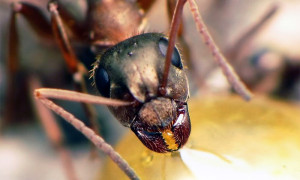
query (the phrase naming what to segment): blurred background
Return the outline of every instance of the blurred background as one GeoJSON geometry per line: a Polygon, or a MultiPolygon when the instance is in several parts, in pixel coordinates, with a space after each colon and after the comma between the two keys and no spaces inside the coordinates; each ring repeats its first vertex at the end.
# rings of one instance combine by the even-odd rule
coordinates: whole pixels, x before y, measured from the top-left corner
{"type": "MultiPolygon", "coordinates": [[[[275,98],[293,104],[299,104],[300,96],[300,38],[299,34],[300,28],[298,17],[300,17],[300,0],[281,1],[265,0],[216,0],[210,1],[198,0],[198,6],[211,34],[241,78],[256,96],[275,98]]],[[[48,87],[66,89],[73,89],[72,77],[68,72],[56,43],[46,41],[35,34],[23,17],[19,16],[17,20],[17,27],[20,38],[19,54],[20,70],[17,83],[16,106],[12,109],[7,109],[7,61],[9,21],[11,13],[10,3],[17,1],[7,0],[0,0],[0,127],[0,179],[66,179],[60,158],[49,141],[37,117],[36,112],[32,104],[32,93],[29,89],[28,82],[31,76],[40,79],[43,87],[48,87]],[[7,115],[8,111],[13,113],[7,115]]],[[[186,5],[183,18],[184,26],[184,37],[187,47],[179,46],[183,53],[191,86],[191,99],[195,96],[205,96],[209,95],[220,96],[232,93],[231,89],[196,30],[194,22],[188,7],[186,5]]],[[[66,147],[70,150],[76,173],[80,179],[93,179],[103,165],[105,157],[100,153],[99,158],[91,158],[91,145],[83,136],[58,117],[56,117],[64,134],[64,140],[66,147]]],[[[120,125],[109,112],[106,107],[95,106],[100,126],[100,133],[111,145],[116,144],[119,138],[128,130],[120,125]]],[[[159,32],[168,33],[169,25],[165,0],[156,1],[147,14],[148,21],[145,32],[159,32]]],[[[86,5],[84,0],[73,1],[69,0],[60,0],[80,22],[84,19],[86,5]]],[[[95,56],[87,45],[73,44],[77,54],[81,61],[90,69],[95,56]]],[[[80,119],[86,122],[86,119],[80,104],[71,102],[56,101],[61,105],[80,119]]],[[[47,9],[47,1],[25,0],[41,8],[45,15],[50,18],[47,9]]],[[[88,91],[92,94],[98,94],[95,88],[90,86],[91,82],[87,77],[88,91]]]]}

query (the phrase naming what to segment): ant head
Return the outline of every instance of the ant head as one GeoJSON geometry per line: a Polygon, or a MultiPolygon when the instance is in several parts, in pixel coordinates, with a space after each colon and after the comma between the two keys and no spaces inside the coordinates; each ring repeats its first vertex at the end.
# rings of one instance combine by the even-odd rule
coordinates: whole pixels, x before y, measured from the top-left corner
{"type": "Polygon", "coordinates": [[[170,99],[162,97],[159,97],[148,102],[143,105],[134,120],[131,124],[131,129],[146,147],[153,151],[161,153],[176,151],[184,145],[187,141],[189,137],[191,129],[190,120],[187,105],[186,103],[176,102],[170,99]]]}
{"type": "MultiPolygon", "coordinates": [[[[94,81],[99,92],[105,97],[125,100],[124,95],[128,96],[128,92],[135,99],[141,103],[145,102],[160,95],[158,89],[163,78],[165,57],[167,52],[168,40],[163,34],[155,33],[147,33],[132,37],[114,46],[106,51],[96,63],[93,72],[94,81]]],[[[187,78],[183,69],[182,61],[178,50],[175,46],[171,60],[172,65],[170,69],[167,83],[165,96],[178,101],[185,102],[187,101],[189,95],[187,78]]]]}
{"type": "Polygon", "coordinates": [[[160,84],[163,78],[165,61],[167,52],[168,40],[163,34],[155,33],[147,33],[133,37],[114,46],[106,51],[96,63],[93,72],[94,80],[97,88],[102,95],[109,98],[139,102],[132,106],[124,107],[110,107],[110,109],[123,125],[131,128],[141,141],[149,148],[154,151],[161,152],[174,151],[179,149],[188,139],[190,132],[190,122],[186,103],[189,96],[188,83],[183,67],[181,57],[177,48],[175,46],[171,59],[171,66],[169,72],[167,84],[165,90],[167,91],[163,95],[159,93],[160,84]]]}

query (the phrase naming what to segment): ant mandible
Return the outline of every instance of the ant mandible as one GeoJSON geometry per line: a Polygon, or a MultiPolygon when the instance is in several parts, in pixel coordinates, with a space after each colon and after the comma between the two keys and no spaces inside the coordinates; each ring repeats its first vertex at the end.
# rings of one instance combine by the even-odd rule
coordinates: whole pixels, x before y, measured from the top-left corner
{"type": "MultiPolygon", "coordinates": [[[[165,35],[157,33],[149,33],[138,35],[127,39],[128,30],[124,36],[121,30],[124,25],[113,27],[102,25],[105,20],[117,22],[113,19],[107,20],[108,16],[103,16],[101,11],[111,11],[118,8],[117,4],[121,4],[119,8],[124,9],[123,4],[127,1],[100,1],[89,8],[88,18],[92,19],[88,36],[93,45],[109,46],[118,42],[118,44],[108,49],[95,64],[92,73],[95,83],[102,97],[64,90],[44,88],[35,90],[34,96],[47,107],[65,119],[81,132],[100,149],[106,153],[131,179],[138,179],[136,173],[118,153],[98,135],[79,120],[59,106],[53,103],[49,98],[68,100],[88,103],[103,104],[109,106],[111,111],[124,126],[130,127],[142,142],[150,149],[157,152],[169,152],[176,151],[187,142],[190,132],[190,125],[187,104],[189,95],[187,79],[183,67],[180,55],[175,45],[175,40],[182,16],[182,9],[187,0],[178,0],[175,8],[168,40],[165,35]],[[114,37],[110,40],[102,37],[110,37],[114,37]]],[[[252,96],[241,82],[218,49],[208,32],[202,20],[194,0],[188,0],[197,27],[205,42],[235,90],[247,100],[252,96]]],[[[49,8],[52,18],[52,29],[69,68],[73,74],[85,74],[71,47],[58,12],[56,2],[49,2],[49,8]]],[[[81,38],[86,37],[79,24],[68,24],[74,34],[81,38]]],[[[131,9],[136,6],[128,6],[127,16],[140,11],[131,9]]],[[[134,14],[132,19],[137,19],[138,24],[142,24],[142,16],[134,14]]],[[[32,10],[29,5],[22,4],[21,10],[32,10]]],[[[70,20],[70,16],[65,13],[62,17],[65,21],[70,20]]],[[[21,8],[15,5],[15,9],[21,8]]],[[[128,27],[134,27],[130,23],[128,27]]],[[[139,25],[134,24],[135,28],[139,25]]]]}

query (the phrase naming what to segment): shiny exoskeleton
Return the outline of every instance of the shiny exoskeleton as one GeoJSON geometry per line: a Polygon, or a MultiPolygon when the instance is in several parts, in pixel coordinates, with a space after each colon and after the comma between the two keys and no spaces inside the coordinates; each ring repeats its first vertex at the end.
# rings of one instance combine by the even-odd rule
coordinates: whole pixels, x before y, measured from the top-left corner
{"type": "Polygon", "coordinates": [[[134,102],[131,106],[109,107],[109,108],[115,116],[124,126],[128,127],[132,130],[145,146],[154,151],[162,153],[176,151],[186,143],[190,134],[191,128],[187,105],[187,101],[189,96],[188,83],[180,55],[177,48],[175,46],[171,61],[172,65],[170,69],[166,89],[166,94],[162,96],[158,91],[159,86],[163,75],[165,58],[168,44],[168,40],[163,34],[155,33],[148,33],[135,36],[119,43],[106,51],[95,64],[93,72],[94,81],[101,95],[111,98],[134,102]]]}

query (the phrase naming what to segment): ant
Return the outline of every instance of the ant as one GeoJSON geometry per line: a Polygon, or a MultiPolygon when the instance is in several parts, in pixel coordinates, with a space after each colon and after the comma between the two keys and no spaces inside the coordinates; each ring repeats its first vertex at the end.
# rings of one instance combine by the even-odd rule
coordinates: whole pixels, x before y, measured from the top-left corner
{"type": "MultiPolygon", "coordinates": [[[[188,82],[179,52],[174,43],[179,30],[184,5],[188,1],[198,30],[206,44],[232,86],[245,100],[250,100],[251,94],[239,79],[224,57],[219,51],[203,22],[194,0],[177,0],[168,37],[159,33],[145,33],[128,38],[128,31],[133,32],[142,25],[142,14],[136,3],[129,1],[102,1],[96,2],[89,0],[88,5],[87,24],[74,23],[69,15],[62,9],[58,10],[58,2],[50,1],[48,7],[51,14],[51,21],[53,33],[65,59],[68,67],[81,91],[85,88],[81,83],[81,77],[85,74],[85,70],[75,55],[69,41],[69,38],[64,27],[62,20],[64,20],[67,26],[75,37],[81,40],[88,40],[93,45],[110,46],[95,63],[91,74],[97,88],[102,96],[94,96],[83,93],[58,89],[43,88],[34,90],[34,95],[37,100],[62,117],[87,137],[97,147],[104,152],[132,179],[138,179],[137,174],[120,155],[95,132],[71,114],[51,101],[50,98],[88,103],[108,105],[111,111],[122,124],[132,130],[146,147],[154,151],[161,153],[177,151],[187,142],[191,129],[187,103],[189,96],[188,82]],[[115,9],[117,13],[125,11],[120,20],[113,19],[108,19],[115,9]],[[123,23],[122,18],[131,19],[130,23],[123,23]],[[89,33],[85,33],[87,25],[89,33]]],[[[14,10],[30,16],[38,16],[32,21],[44,22],[38,14],[37,10],[30,5],[17,2],[14,6],[14,10]]],[[[14,55],[16,45],[14,41],[10,44],[10,50],[14,55]]],[[[139,2],[147,8],[145,0],[139,2]]],[[[49,30],[49,25],[41,27],[49,30]]]]}

